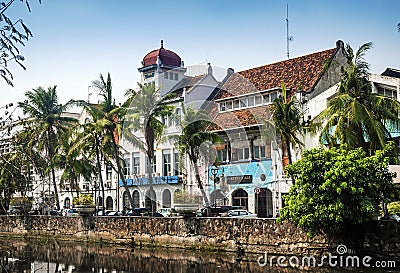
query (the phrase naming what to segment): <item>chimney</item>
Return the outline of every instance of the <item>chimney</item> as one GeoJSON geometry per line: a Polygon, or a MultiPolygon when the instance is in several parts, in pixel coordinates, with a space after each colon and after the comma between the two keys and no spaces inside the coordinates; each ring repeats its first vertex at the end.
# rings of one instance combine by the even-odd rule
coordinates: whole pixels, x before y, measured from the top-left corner
{"type": "Polygon", "coordinates": [[[336,43],[336,48],[344,48],[344,42],[342,40],[338,40],[336,43]]]}
{"type": "Polygon", "coordinates": [[[208,69],[208,74],[212,74],[211,75],[213,74],[213,70],[211,64],[209,63],[207,63],[208,69]]]}

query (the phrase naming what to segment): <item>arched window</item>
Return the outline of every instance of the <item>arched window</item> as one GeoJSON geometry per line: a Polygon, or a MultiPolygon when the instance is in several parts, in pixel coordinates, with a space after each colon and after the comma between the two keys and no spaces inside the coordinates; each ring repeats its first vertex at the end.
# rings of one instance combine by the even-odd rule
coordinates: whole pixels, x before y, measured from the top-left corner
{"type": "Polygon", "coordinates": [[[170,208],[171,206],[171,192],[167,189],[165,189],[163,193],[162,201],[163,203],[163,207],[166,208],[170,208]]]}
{"type": "Polygon", "coordinates": [[[235,206],[240,206],[246,208],[244,209],[248,209],[248,193],[244,190],[242,189],[238,189],[232,193],[232,205],[235,206]]]}
{"type": "Polygon", "coordinates": [[[133,198],[133,202],[134,208],[139,208],[140,206],[140,196],[139,191],[135,190],[132,195],[134,196],[132,196],[133,198]]]}
{"type": "Polygon", "coordinates": [[[106,209],[109,210],[113,210],[113,200],[111,196],[108,196],[106,199],[106,209]]]}
{"type": "Polygon", "coordinates": [[[66,197],[64,201],[64,208],[70,208],[71,202],[70,203],[70,198],[68,197],[66,197]]]}
{"type": "Polygon", "coordinates": [[[126,190],[123,194],[123,208],[125,209],[129,209],[130,207],[129,193],[126,190]]]}

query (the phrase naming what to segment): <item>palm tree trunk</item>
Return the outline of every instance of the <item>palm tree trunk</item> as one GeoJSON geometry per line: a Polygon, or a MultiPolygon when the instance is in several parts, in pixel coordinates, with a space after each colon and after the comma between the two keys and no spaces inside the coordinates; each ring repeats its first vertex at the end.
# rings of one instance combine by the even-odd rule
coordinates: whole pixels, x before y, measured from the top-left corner
{"type": "Polygon", "coordinates": [[[287,152],[288,160],[289,164],[292,164],[292,158],[290,146],[290,142],[286,137],[285,140],[285,145],[286,143],[287,152]]]}
{"type": "MultiPolygon", "coordinates": [[[[153,149],[148,149],[147,152],[148,161],[147,172],[147,176],[149,185],[149,189],[148,194],[149,194],[148,198],[150,199],[150,208],[152,212],[154,212],[156,211],[156,207],[152,205],[156,202],[156,200],[152,200],[153,185],[152,175],[153,169],[153,162],[154,154],[153,149]]],[[[146,199],[146,195],[145,193],[145,197],[146,199]]]]}
{"type": "Polygon", "coordinates": [[[195,177],[199,188],[201,192],[206,206],[210,205],[209,204],[209,201],[206,193],[203,186],[198,169],[197,164],[197,159],[195,156],[191,155],[189,157],[193,165],[195,173],[195,177]]]}
{"type": "MultiPolygon", "coordinates": [[[[113,130],[109,130],[109,132],[111,136],[113,144],[113,146],[114,154],[117,166],[117,170],[120,178],[121,178],[123,185],[128,195],[132,210],[134,208],[133,199],[128,187],[125,177],[124,172],[123,174],[120,162],[119,151],[114,134],[113,130]]],[[[119,181],[116,182],[119,183],[119,181]]]]}
{"type": "MultiPolygon", "coordinates": [[[[95,146],[96,160],[98,162],[96,162],[98,170],[98,175],[102,190],[102,199],[103,215],[104,213],[104,183],[102,175],[100,155],[98,143],[98,139],[96,138],[95,142],[95,146]]],[[[96,190],[97,184],[96,186],[95,184],[95,192],[96,190]]],[[[96,199],[95,202],[95,206],[97,202],[97,200],[96,199]]]]}
{"type": "MultiPolygon", "coordinates": [[[[47,139],[46,144],[48,152],[48,160],[50,161],[51,165],[51,170],[52,180],[54,191],[56,206],[58,212],[60,209],[59,199],[58,194],[58,189],[57,184],[55,178],[55,172],[53,164],[53,151],[50,142],[50,133],[48,130],[46,135],[47,137],[47,139]]],[[[50,196],[49,197],[50,199],[50,196]]]]}
{"type": "MultiPolygon", "coordinates": [[[[149,125],[151,124],[147,124],[146,130],[145,133],[146,147],[147,145],[148,166],[147,173],[148,177],[149,191],[148,191],[150,199],[152,198],[153,187],[152,172],[152,167],[154,155],[154,129],[149,125]]],[[[156,209],[153,205],[153,200],[150,200],[151,202],[150,203],[152,213],[153,211],[154,213],[156,209]]],[[[156,200],[154,200],[155,204],[156,200]]]]}

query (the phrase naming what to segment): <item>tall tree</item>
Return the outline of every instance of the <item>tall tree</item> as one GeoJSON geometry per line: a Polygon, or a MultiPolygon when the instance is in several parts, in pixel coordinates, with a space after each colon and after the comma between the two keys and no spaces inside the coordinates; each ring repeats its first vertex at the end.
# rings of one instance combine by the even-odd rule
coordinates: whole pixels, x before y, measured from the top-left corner
{"type": "Polygon", "coordinates": [[[29,126],[29,130],[34,130],[34,136],[37,140],[36,150],[43,152],[49,165],[49,170],[53,186],[56,206],[58,211],[60,208],[58,190],[55,174],[55,164],[54,160],[58,150],[58,141],[62,135],[76,120],[72,118],[62,115],[68,108],[74,104],[72,100],[65,104],[60,104],[57,95],[56,86],[50,87],[46,90],[42,87],[39,87],[30,91],[25,92],[26,101],[17,103],[24,113],[29,117],[26,122],[29,126]]]}
{"type": "Polygon", "coordinates": [[[292,157],[291,152],[290,145],[297,145],[295,144],[304,145],[301,141],[298,136],[302,133],[302,123],[301,121],[302,117],[302,113],[297,103],[295,96],[288,96],[285,84],[282,81],[282,94],[274,100],[272,104],[267,108],[267,112],[269,112],[272,119],[268,121],[264,124],[265,129],[264,131],[267,140],[275,137],[278,132],[282,141],[282,152],[286,151],[288,158],[289,164],[293,163],[292,162],[292,157]]]}
{"type": "MultiPolygon", "coordinates": [[[[99,105],[92,105],[86,104],[84,108],[88,117],[83,125],[81,130],[77,137],[75,142],[68,152],[69,156],[75,153],[80,152],[84,154],[91,161],[95,162],[97,178],[101,188],[102,194],[102,202],[101,204],[104,211],[104,181],[102,173],[102,167],[104,162],[110,159],[110,139],[105,131],[104,124],[102,119],[104,114],[99,105]]],[[[97,191],[97,181],[94,186],[97,191]]],[[[95,200],[97,206],[98,202],[99,201],[95,200]]]]}
{"type": "MultiPolygon", "coordinates": [[[[108,163],[115,162],[119,178],[121,179],[126,190],[132,207],[133,207],[133,200],[128,188],[128,187],[122,168],[121,160],[121,156],[119,150],[119,141],[121,137],[122,128],[121,121],[125,113],[125,107],[117,107],[113,98],[112,89],[112,83],[111,78],[109,72],[106,80],[101,73],[99,79],[92,82],[92,86],[99,92],[99,94],[103,99],[100,104],[101,118],[99,121],[99,125],[103,126],[106,135],[103,139],[109,139],[111,143],[111,147],[113,152],[112,160],[109,160],[108,163]]],[[[104,195],[103,200],[104,202],[104,195]]]]}
{"type": "Polygon", "coordinates": [[[212,123],[206,114],[190,107],[185,107],[182,103],[182,117],[180,123],[182,129],[181,134],[177,136],[177,140],[175,145],[178,151],[181,156],[187,156],[194,170],[197,184],[202,194],[205,204],[209,206],[209,201],[199,174],[198,166],[202,153],[201,148],[204,143],[210,142],[214,143],[220,141],[220,139],[218,135],[212,132],[206,131],[206,128],[212,123]]]}
{"type": "Polygon", "coordinates": [[[339,144],[346,144],[349,149],[361,147],[366,151],[371,151],[372,153],[376,150],[384,148],[387,141],[391,139],[390,128],[397,125],[399,121],[398,114],[400,110],[400,103],[396,100],[377,93],[372,93],[372,86],[368,79],[369,75],[369,65],[365,59],[365,53],[372,48],[372,42],[361,45],[355,54],[348,43],[345,48],[348,60],[347,65],[341,68],[342,75],[337,94],[335,97],[328,101],[328,107],[313,119],[311,127],[315,130],[321,129],[320,136],[320,142],[331,146],[335,146],[339,144]]]}
{"type": "Polygon", "coordinates": [[[99,79],[92,82],[92,86],[97,90],[102,99],[99,104],[94,104],[82,103],[89,117],[87,122],[83,125],[83,129],[73,150],[82,149],[96,162],[98,177],[102,191],[102,207],[105,208],[104,203],[105,198],[104,193],[104,180],[102,174],[102,167],[103,163],[111,165],[118,173],[119,178],[121,179],[128,195],[131,204],[133,207],[133,200],[128,187],[122,168],[119,141],[121,134],[122,120],[125,113],[125,107],[116,107],[112,92],[112,82],[109,72],[106,79],[100,74],[99,79]]]}
{"type": "Polygon", "coordinates": [[[79,127],[78,124],[72,128],[65,134],[61,138],[59,144],[60,148],[58,149],[63,152],[61,152],[56,155],[55,161],[57,165],[63,170],[60,180],[60,188],[66,183],[70,184],[71,192],[75,191],[78,197],[80,189],[78,183],[81,175],[85,181],[91,181],[93,176],[96,172],[95,164],[93,158],[89,157],[89,153],[83,153],[83,149],[74,149],[73,146],[77,141],[79,134],[80,125],[79,127]]]}
{"type": "MultiPolygon", "coordinates": [[[[150,186],[149,193],[153,191],[152,169],[155,145],[162,137],[165,126],[161,121],[162,117],[172,115],[174,107],[167,104],[168,101],[176,95],[171,94],[161,97],[158,88],[152,83],[145,85],[138,83],[138,90],[129,89],[124,93],[128,98],[124,105],[126,112],[124,123],[124,138],[133,145],[137,147],[147,155],[147,175],[149,186],[150,186]]],[[[154,205],[155,201],[153,199],[151,203],[152,210],[156,209],[154,205]]]]}

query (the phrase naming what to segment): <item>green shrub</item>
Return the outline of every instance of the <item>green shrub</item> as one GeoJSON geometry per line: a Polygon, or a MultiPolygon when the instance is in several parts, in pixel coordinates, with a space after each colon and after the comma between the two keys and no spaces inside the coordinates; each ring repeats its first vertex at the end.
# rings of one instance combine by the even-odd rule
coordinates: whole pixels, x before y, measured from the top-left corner
{"type": "Polygon", "coordinates": [[[193,195],[189,193],[185,190],[181,191],[175,191],[174,194],[174,203],[179,204],[186,204],[197,203],[197,196],[193,195]]]}
{"type": "Polygon", "coordinates": [[[32,198],[26,197],[14,197],[10,199],[10,205],[14,206],[17,205],[31,205],[32,203],[32,198]]]}
{"type": "Polygon", "coordinates": [[[94,201],[92,195],[88,194],[79,194],[79,196],[73,198],[73,205],[94,205],[94,201]]]}
{"type": "Polygon", "coordinates": [[[400,216],[400,201],[396,201],[396,202],[389,203],[387,207],[389,214],[396,214],[400,216]]]}

